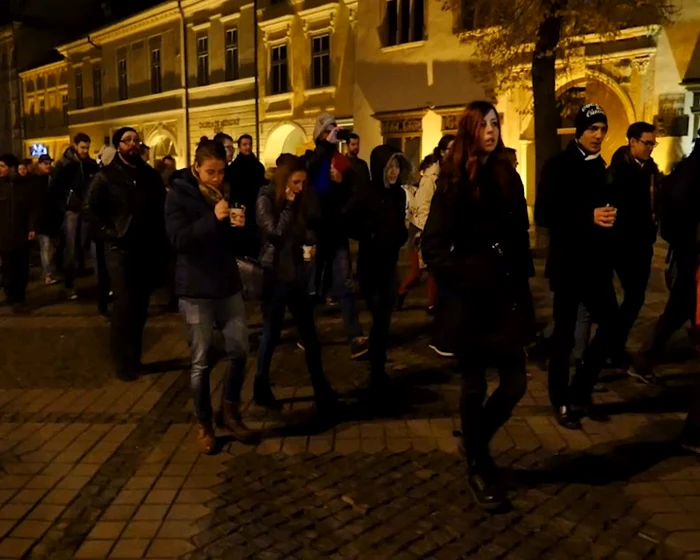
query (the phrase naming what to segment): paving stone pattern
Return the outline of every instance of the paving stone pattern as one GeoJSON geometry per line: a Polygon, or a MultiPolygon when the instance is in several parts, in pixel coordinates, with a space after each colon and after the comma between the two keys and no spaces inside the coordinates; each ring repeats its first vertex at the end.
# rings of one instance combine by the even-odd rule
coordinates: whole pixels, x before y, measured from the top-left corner
{"type": "MultiPolygon", "coordinates": [[[[264,441],[255,448],[220,437],[220,453],[203,457],[196,454],[186,362],[187,349],[180,320],[154,304],[147,330],[144,358],[151,372],[131,384],[113,381],[106,355],[108,327],[87,298],[75,304],[59,301],[60,289],[35,284],[30,291],[33,314],[19,318],[0,306],[0,558],[225,558],[355,558],[368,559],[531,558],[700,559],[700,464],[695,457],[680,453],[674,441],[683,422],[688,384],[697,368],[681,332],[668,352],[671,363],[661,371],[668,385],[661,390],[635,384],[623,374],[607,373],[604,384],[610,391],[595,396],[614,417],[607,426],[586,421],[582,432],[565,431],[552,422],[542,365],[530,363],[528,393],[492,446],[509,487],[514,509],[499,515],[485,515],[473,505],[464,481],[464,469],[454,434],[460,381],[451,361],[440,360],[428,350],[429,330],[422,289],[411,295],[409,309],[395,316],[389,365],[396,384],[395,399],[380,414],[366,405],[367,365],[351,361],[337,312],[321,311],[318,321],[327,375],[348,402],[340,423],[333,427],[314,423],[311,387],[293,329],[286,330],[273,364],[274,391],[285,403],[282,414],[272,415],[250,404],[251,380],[246,383],[246,420],[264,433],[264,441]]],[[[645,313],[634,332],[633,346],[639,346],[665,301],[659,253],[645,313]]],[[[546,286],[540,279],[533,284],[542,320],[550,313],[546,286]]],[[[220,397],[221,366],[213,371],[214,402],[220,397]]],[[[260,319],[251,306],[252,339],[259,337],[260,319]]],[[[87,278],[78,285],[85,294],[94,288],[87,278]]]]}

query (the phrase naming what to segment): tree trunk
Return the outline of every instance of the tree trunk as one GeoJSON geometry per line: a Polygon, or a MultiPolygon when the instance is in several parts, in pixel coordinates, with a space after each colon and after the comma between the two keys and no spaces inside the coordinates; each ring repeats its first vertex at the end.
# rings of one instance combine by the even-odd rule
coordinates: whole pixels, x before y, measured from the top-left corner
{"type": "MultiPolygon", "coordinates": [[[[535,132],[535,155],[536,183],[538,187],[543,164],[560,150],[557,128],[559,120],[556,95],[556,48],[559,42],[561,34],[561,19],[559,12],[565,5],[567,0],[546,0],[544,6],[548,15],[540,25],[532,62],[532,79],[534,106],[535,132]]],[[[539,226],[536,230],[536,244],[537,248],[546,246],[547,241],[545,232],[539,226]]]]}

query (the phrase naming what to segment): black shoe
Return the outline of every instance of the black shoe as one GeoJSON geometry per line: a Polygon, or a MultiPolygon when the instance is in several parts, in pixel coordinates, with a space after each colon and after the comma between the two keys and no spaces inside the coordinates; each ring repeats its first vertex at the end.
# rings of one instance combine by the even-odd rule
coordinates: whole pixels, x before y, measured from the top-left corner
{"type": "Polygon", "coordinates": [[[562,406],[555,409],[555,417],[560,426],[572,430],[581,430],[582,426],[579,418],[569,406],[562,406]]]}
{"type": "Polygon", "coordinates": [[[579,418],[587,417],[594,422],[603,423],[611,423],[611,417],[603,412],[592,402],[580,405],[571,405],[571,410],[574,415],[579,418]]]}
{"type": "Polygon", "coordinates": [[[323,420],[328,421],[337,419],[341,414],[344,407],[337,395],[331,388],[315,395],[315,406],[317,416],[323,420]]]}
{"type": "Polygon", "coordinates": [[[436,315],[436,309],[434,305],[433,306],[429,306],[426,311],[428,316],[433,317],[436,315]]]}
{"type": "Polygon", "coordinates": [[[116,371],[116,377],[120,380],[125,382],[129,382],[136,381],[140,376],[139,368],[129,367],[118,367],[116,371]]]}
{"type": "Polygon", "coordinates": [[[351,358],[356,360],[361,358],[365,356],[369,351],[369,341],[368,337],[360,336],[352,339],[351,344],[351,358]]]}
{"type": "Polygon", "coordinates": [[[276,399],[270,387],[269,383],[265,383],[256,381],[254,385],[254,394],[253,399],[256,405],[275,411],[281,411],[283,407],[282,403],[276,399]]]}
{"type": "Polygon", "coordinates": [[[467,486],[476,504],[481,508],[487,511],[493,511],[503,509],[507,504],[507,499],[499,480],[496,469],[490,465],[483,465],[474,462],[468,463],[467,486]]]}
{"type": "Polygon", "coordinates": [[[396,311],[402,311],[404,308],[405,302],[407,295],[408,294],[399,294],[397,297],[396,307],[396,311]]]}

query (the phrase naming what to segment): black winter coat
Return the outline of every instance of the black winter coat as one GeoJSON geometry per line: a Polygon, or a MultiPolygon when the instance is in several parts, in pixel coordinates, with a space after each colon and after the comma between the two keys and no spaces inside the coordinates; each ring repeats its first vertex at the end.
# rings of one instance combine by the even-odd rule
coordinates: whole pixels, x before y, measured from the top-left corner
{"type": "Polygon", "coordinates": [[[64,153],[61,162],[57,165],[54,179],[51,184],[51,198],[59,202],[62,211],[69,210],[75,212],[80,212],[84,203],[88,188],[94,177],[99,172],[99,167],[95,160],[90,158],[84,161],[79,159],[73,148],[69,147],[64,153]]]}
{"type": "Polygon", "coordinates": [[[608,170],[609,195],[611,203],[618,210],[613,232],[617,248],[622,251],[647,249],[656,242],[657,230],[654,203],[661,179],[661,174],[652,158],[641,165],[632,157],[628,146],[622,146],[615,152],[608,170]]]}
{"type": "Polygon", "coordinates": [[[35,228],[37,234],[55,237],[59,235],[64,218],[64,214],[60,201],[51,197],[56,194],[52,187],[53,178],[49,175],[34,175],[32,178],[32,189],[36,214],[35,228]]]}
{"type": "Polygon", "coordinates": [[[140,162],[134,167],[128,166],[117,155],[112,163],[100,170],[90,185],[84,207],[84,211],[96,237],[105,241],[107,245],[121,250],[148,253],[152,253],[154,258],[161,256],[167,246],[165,234],[164,219],[165,189],[160,174],[147,164],[140,162]]]}
{"type": "Polygon", "coordinates": [[[546,162],[542,172],[536,199],[535,218],[537,224],[549,230],[549,250],[546,271],[554,290],[559,282],[585,282],[591,278],[609,277],[612,272],[610,249],[613,239],[612,228],[606,229],[596,226],[594,222],[594,210],[612,202],[607,187],[606,165],[602,157],[586,158],[573,139],[565,150],[546,162]]]}
{"type": "Polygon", "coordinates": [[[247,155],[240,154],[226,169],[226,179],[230,186],[229,202],[240,203],[246,207],[246,215],[245,238],[238,247],[239,254],[258,258],[259,248],[259,241],[255,219],[255,205],[261,188],[265,181],[265,168],[255,155],[247,155]]]}
{"type": "Polygon", "coordinates": [[[35,207],[33,201],[32,185],[31,180],[15,175],[0,178],[0,250],[12,250],[21,248],[27,245],[29,233],[35,230],[35,207]]]}
{"type": "Polygon", "coordinates": [[[407,183],[411,174],[411,165],[403,153],[388,145],[380,145],[372,151],[370,161],[372,180],[368,185],[360,186],[346,207],[345,218],[350,236],[359,241],[358,274],[361,280],[370,276],[393,277],[398,259],[400,248],[407,242],[408,234],[406,226],[406,194],[401,185],[407,183]],[[392,185],[388,185],[384,174],[392,161],[398,161],[401,171],[398,181],[392,185]]]}
{"type": "Polygon", "coordinates": [[[212,299],[227,298],[241,291],[241,282],[236,261],[236,245],[241,243],[243,232],[236,228],[232,227],[229,220],[219,221],[216,217],[213,208],[200,192],[197,180],[189,170],[176,178],[166,198],[165,213],[165,221],[168,237],[177,254],[175,274],[175,295],[184,297],[212,299]]]}
{"type": "Polygon", "coordinates": [[[535,274],[529,243],[529,224],[523,186],[519,176],[507,159],[494,153],[485,165],[481,166],[473,183],[464,175],[457,183],[444,176],[440,176],[421,241],[423,260],[439,282],[449,286],[456,299],[449,303],[460,309],[461,321],[457,340],[467,346],[488,345],[492,348],[518,348],[531,341],[534,331],[534,311],[528,279],[535,274]]]}

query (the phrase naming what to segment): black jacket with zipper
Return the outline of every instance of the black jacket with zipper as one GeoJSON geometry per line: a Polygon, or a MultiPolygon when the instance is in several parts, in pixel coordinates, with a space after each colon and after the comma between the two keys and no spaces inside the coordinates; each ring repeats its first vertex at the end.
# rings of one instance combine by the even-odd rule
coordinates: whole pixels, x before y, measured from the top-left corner
{"type": "Polygon", "coordinates": [[[7,251],[19,249],[27,245],[29,233],[35,229],[35,208],[33,200],[32,184],[31,180],[15,175],[0,178],[0,250],[7,251]]]}
{"type": "Polygon", "coordinates": [[[99,170],[98,164],[91,158],[84,160],[79,159],[73,148],[69,147],[65,150],[61,162],[57,165],[54,178],[51,184],[51,198],[59,202],[62,211],[80,212],[85,200],[89,185],[99,170]]]}
{"type": "Polygon", "coordinates": [[[150,166],[139,160],[135,167],[127,165],[117,155],[111,164],[99,171],[91,183],[84,204],[84,211],[96,237],[105,241],[107,246],[126,251],[143,252],[154,251],[156,255],[162,254],[166,246],[164,219],[164,208],[166,191],[159,173],[150,166]]]}

